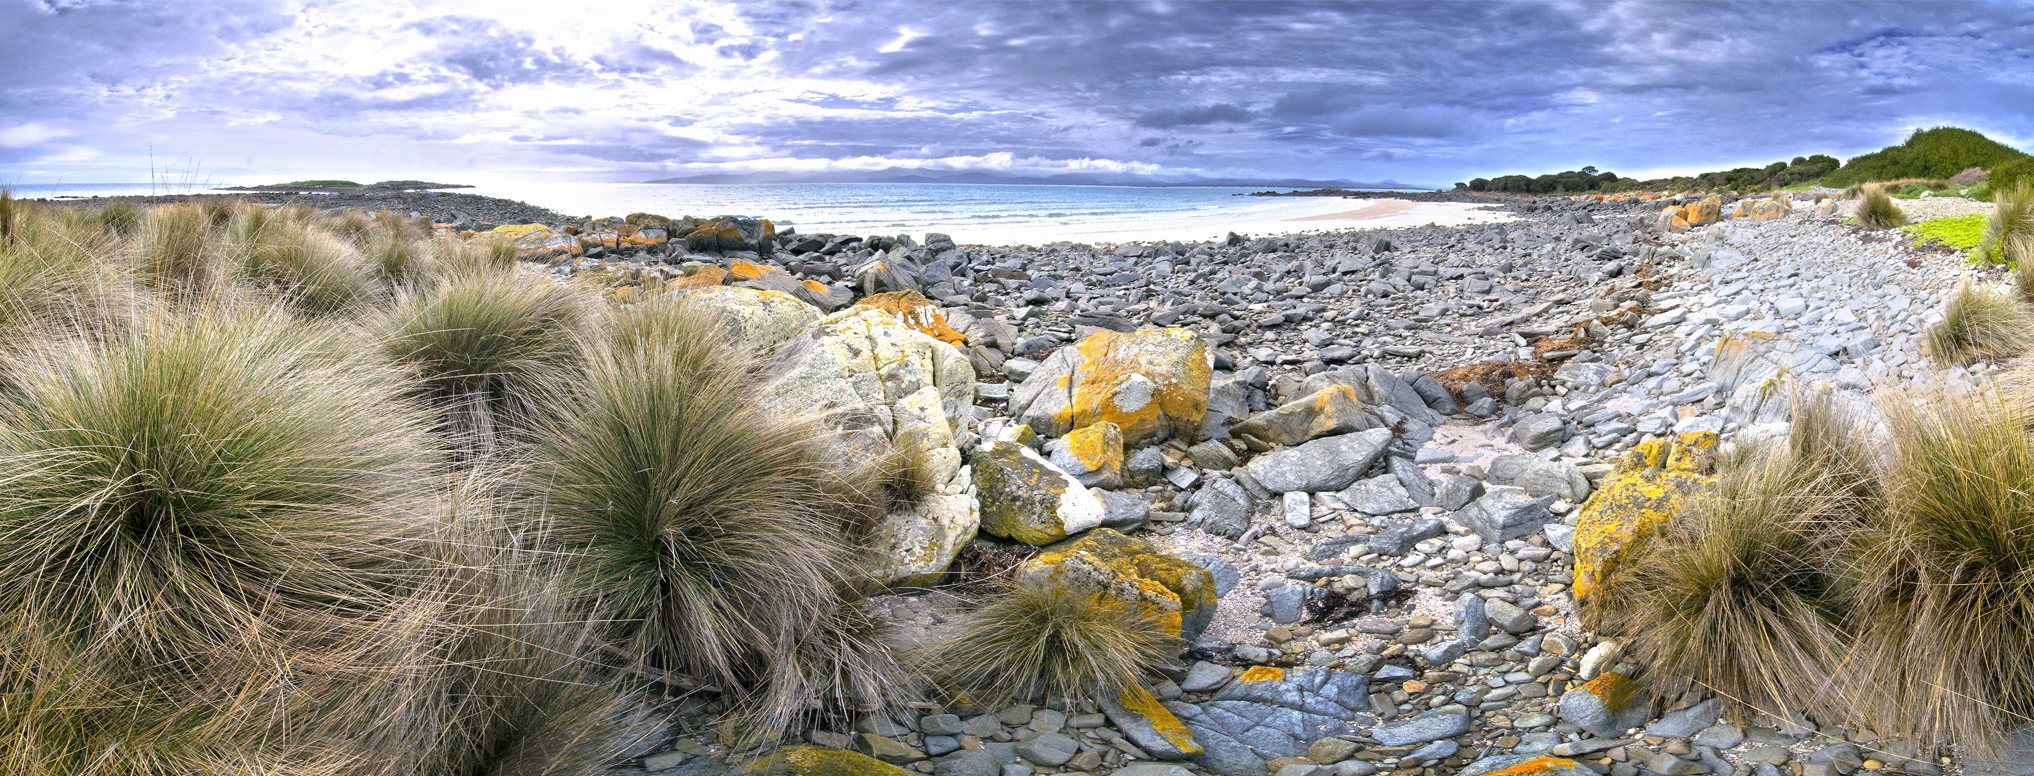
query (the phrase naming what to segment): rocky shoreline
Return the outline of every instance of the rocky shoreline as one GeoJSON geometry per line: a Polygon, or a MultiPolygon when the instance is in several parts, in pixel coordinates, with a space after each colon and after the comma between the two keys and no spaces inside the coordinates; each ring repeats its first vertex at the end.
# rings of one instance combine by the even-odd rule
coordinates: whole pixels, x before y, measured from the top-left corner
{"type": "MultiPolygon", "coordinates": [[[[1781,374],[1863,398],[1867,390],[1936,374],[1920,354],[1917,336],[1967,270],[1955,257],[1866,234],[1806,207],[1666,231],[1657,201],[1581,198],[1508,201],[1517,222],[1187,243],[967,249],[942,238],[773,235],[764,222],[724,224],[725,245],[671,242],[631,249],[593,223],[577,229],[585,251],[553,259],[552,272],[601,277],[625,290],[721,281],[792,292],[824,308],[863,293],[922,292],[952,330],[980,380],[973,413],[983,439],[997,439],[1022,422],[1045,438],[1064,434],[1035,387],[1068,377],[1071,346],[1160,326],[1190,331],[1213,349],[1206,411],[1195,434],[1125,451],[1117,462],[1086,461],[1060,439],[1040,445],[1051,463],[1101,496],[1105,524],[1207,568],[1221,596],[1187,663],[1149,690],[1198,743],[1199,752],[1170,751],[1147,717],[1111,705],[925,709],[807,738],[923,773],[979,776],[1038,773],[1227,774],[1513,773],[1846,774],[1863,767],[1932,774],[1958,770],[1952,760],[1802,719],[1723,722],[1716,701],[1668,711],[1632,681],[1615,643],[1589,636],[1576,612],[1578,514],[1593,492],[1676,474],[1617,463],[1654,446],[1714,448],[1784,431],[1784,403],[1767,384],[1781,374]]],[[[953,605],[947,594],[898,591],[883,602],[903,633],[934,639],[953,605]]],[[[716,749],[696,740],[643,768],[712,773],[716,749]]]]}

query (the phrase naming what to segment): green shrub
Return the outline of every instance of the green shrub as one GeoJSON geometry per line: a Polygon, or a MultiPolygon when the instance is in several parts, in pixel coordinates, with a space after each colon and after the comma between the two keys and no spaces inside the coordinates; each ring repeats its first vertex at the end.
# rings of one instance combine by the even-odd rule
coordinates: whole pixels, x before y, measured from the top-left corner
{"type": "Polygon", "coordinates": [[[1923,343],[1929,355],[1942,365],[1969,365],[1981,361],[1999,361],[2019,356],[2034,346],[2034,315],[2012,294],[1995,288],[1982,288],[1966,283],[1953,294],[1945,307],[1943,319],[1930,326],[1923,334],[1923,343]]]}
{"type": "Polygon", "coordinates": [[[1133,604],[1102,594],[1074,593],[1060,586],[1015,583],[950,622],[955,635],[933,647],[926,661],[943,687],[992,706],[1004,702],[1056,696],[1082,700],[1107,696],[1142,683],[1146,674],[1175,659],[1180,643],[1165,628],[1133,604]]]}
{"type": "Polygon", "coordinates": [[[1999,143],[1971,130],[1947,127],[1917,131],[1901,144],[1849,159],[1839,168],[1823,177],[1823,186],[1842,187],[1868,182],[1913,178],[1946,179],[1970,167],[1981,167],[1996,172],[2000,165],[2029,158],[2025,153],[1999,143]]]}
{"type": "Polygon", "coordinates": [[[1907,221],[1906,216],[1883,186],[1875,185],[1868,185],[1863,187],[1859,195],[1856,216],[1860,226],[1869,230],[1880,230],[1903,226],[1907,221]]]}

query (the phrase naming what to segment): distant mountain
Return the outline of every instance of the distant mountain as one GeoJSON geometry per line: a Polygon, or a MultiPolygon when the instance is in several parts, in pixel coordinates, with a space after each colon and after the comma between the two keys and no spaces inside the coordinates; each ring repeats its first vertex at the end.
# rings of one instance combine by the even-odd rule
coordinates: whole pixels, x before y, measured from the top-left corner
{"type": "Polygon", "coordinates": [[[1377,182],[1334,180],[1229,178],[1200,178],[1156,179],[1126,175],[1072,173],[1044,176],[1031,176],[975,170],[925,170],[892,168],[883,170],[798,173],[750,172],[709,174],[668,178],[646,181],[653,184],[773,184],[796,183],[925,183],[1035,185],[1089,185],[1167,187],[1248,187],[1431,190],[1436,187],[1401,183],[1389,179],[1377,182]]]}

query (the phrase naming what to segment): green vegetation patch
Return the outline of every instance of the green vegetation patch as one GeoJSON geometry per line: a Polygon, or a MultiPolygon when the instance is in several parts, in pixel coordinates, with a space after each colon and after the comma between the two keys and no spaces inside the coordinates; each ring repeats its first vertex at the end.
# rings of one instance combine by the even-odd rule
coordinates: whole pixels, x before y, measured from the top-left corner
{"type": "Polygon", "coordinates": [[[1993,171],[2005,164],[2028,158],[2027,154],[1967,129],[1941,127],[1914,132],[1904,143],[1850,159],[1840,168],[1823,177],[1823,185],[1841,187],[1871,181],[1882,181],[1914,178],[1925,179],[1946,179],[1969,167],[1980,167],[1993,171]]]}
{"type": "Polygon", "coordinates": [[[305,180],[293,181],[282,185],[295,187],[316,188],[356,188],[362,186],[358,182],[346,180],[326,179],[305,180]]]}
{"type": "Polygon", "coordinates": [[[1902,229],[1915,237],[1916,246],[1932,244],[1950,247],[1968,253],[1974,250],[1983,240],[1986,218],[1985,214],[1973,214],[1965,216],[1932,219],[1911,224],[1902,229]]]}

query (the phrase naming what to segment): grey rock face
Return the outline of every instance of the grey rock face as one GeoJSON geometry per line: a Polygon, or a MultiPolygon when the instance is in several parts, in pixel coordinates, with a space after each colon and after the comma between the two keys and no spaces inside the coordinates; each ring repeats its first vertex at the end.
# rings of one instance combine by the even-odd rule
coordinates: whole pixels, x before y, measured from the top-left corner
{"type": "Polygon", "coordinates": [[[1456,516],[1461,523],[1477,533],[1486,542],[1501,542],[1519,538],[1538,530],[1552,518],[1546,501],[1532,497],[1519,488],[1499,487],[1491,490],[1458,512],[1456,516]]]}
{"type": "Polygon", "coordinates": [[[1368,725],[1368,676],[1322,668],[1288,669],[1282,678],[1263,681],[1233,681],[1202,705],[1174,702],[1164,704],[1188,726],[1205,750],[1194,762],[1215,773],[1242,776],[1266,776],[1268,760],[1303,755],[1314,741],[1331,736],[1348,734],[1368,725]]]}
{"type": "Polygon", "coordinates": [[[1512,441],[1527,449],[1535,451],[1560,444],[1566,437],[1565,424],[1561,417],[1551,414],[1534,414],[1522,418],[1512,427],[1511,436],[1512,441]]]}
{"type": "Polygon", "coordinates": [[[1385,723],[1372,729],[1370,736],[1384,746],[1403,746],[1424,743],[1452,737],[1468,731],[1469,721],[1467,714],[1435,711],[1407,719],[1385,723]]]}
{"type": "Polygon", "coordinates": [[[1224,476],[1212,477],[1195,493],[1189,518],[1210,533],[1231,538],[1240,537],[1249,527],[1254,501],[1241,485],[1224,476]]]}
{"type": "Polygon", "coordinates": [[[1391,432],[1385,428],[1364,431],[1314,440],[1297,446],[1259,455],[1246,464],[1245,469],[1255,480],[1274,493],[1297,491],[1317,492],[1339,490],[1355,482],[1374,464],[1390,440],[1391,432]]]}
{"type": "Polygon", "coordinates": [[[1385,474],[1359,481],[1338,493],[1337,497],[1350,509],[1370,516],[1381,516],[1414,511],[1419,508],[1397,476],[1385,474]]]}

